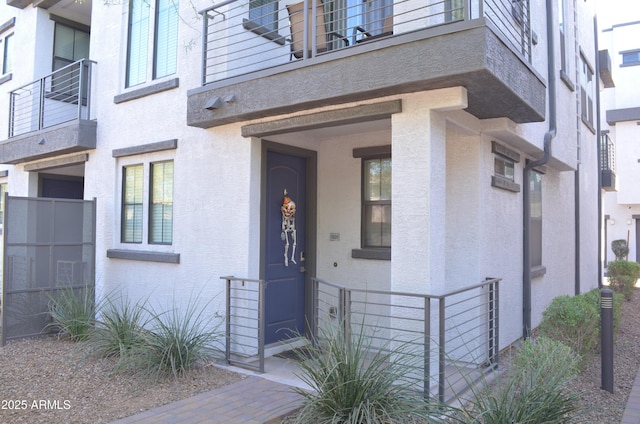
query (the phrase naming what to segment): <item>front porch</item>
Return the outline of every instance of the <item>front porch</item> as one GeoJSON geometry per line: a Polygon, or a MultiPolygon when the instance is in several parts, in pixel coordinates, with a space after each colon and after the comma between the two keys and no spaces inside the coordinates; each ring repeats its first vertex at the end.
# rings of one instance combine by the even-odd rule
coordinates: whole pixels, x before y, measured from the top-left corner
{"type": "MultiPolygon", "coordinates": [[[[493,278],[465,288],[437,295],[430,295],[349,288],[313,278],[311,290],[313,309],[307,313],[307,339],[321,344],[328,333],[334,330],[343,331],[345,338],[366,336],[375,355],[378,350],[403,363],[410,371],[406,378],[426,397],[436,399],[441,403],[450,403],[463,394],[469,387],[498,366],[499,356],[499,278],[493,278]]],[[[243,278],[223,277],[226,282],[226,360],[230,364],[248,368],[261,373],[270,372],[269,366],[274,365],[277,371],[290,370],[280,361],[266,362],[269,348],[276,351],[279,346],[264,346],[265,293],[268,282],[243,278]]],[[[301,339],[277,343],[283,349],[300,348],[301,339]]]]}

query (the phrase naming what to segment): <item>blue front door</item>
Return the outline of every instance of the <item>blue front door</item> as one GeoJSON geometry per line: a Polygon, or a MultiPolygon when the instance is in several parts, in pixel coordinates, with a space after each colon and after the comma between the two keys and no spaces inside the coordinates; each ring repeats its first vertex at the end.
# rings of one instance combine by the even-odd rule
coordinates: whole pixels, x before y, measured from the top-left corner
{"type": "Polygon", "coordinates": [[[267,344],[304,334],[305,308],[305,231],[306,223],[305,216],[307,203],[306,182],[306,158],[268,151],[267,156],[265,230],[265,279],[267,283],[265,298],[265,340],[267,344]]]}

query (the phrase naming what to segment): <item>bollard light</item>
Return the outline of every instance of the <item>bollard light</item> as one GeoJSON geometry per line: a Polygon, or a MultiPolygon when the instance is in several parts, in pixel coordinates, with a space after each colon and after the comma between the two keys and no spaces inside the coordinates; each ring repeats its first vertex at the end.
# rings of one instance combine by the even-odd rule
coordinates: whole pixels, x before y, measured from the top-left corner
{"type": "Polygon", "coordinates": [[[613,373],[613,291],[604,287],[601,291],[601,388],[613,394],[613,382],[614,378],[613,373]]]}

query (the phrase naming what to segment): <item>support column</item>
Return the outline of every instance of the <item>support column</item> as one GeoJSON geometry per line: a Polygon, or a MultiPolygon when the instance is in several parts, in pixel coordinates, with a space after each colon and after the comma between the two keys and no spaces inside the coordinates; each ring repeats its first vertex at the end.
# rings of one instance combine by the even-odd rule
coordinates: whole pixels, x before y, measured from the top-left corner
{"type": "Polygon", "coordinates": [[[467,95],[465,87],[454,87],[409,95],[403,99],[402,113],[392,115],[392,253],[391,290],[427,293],[439,292],[444,288],[446,241],[446,118],[439,112],[467,108],[467,95]]]}

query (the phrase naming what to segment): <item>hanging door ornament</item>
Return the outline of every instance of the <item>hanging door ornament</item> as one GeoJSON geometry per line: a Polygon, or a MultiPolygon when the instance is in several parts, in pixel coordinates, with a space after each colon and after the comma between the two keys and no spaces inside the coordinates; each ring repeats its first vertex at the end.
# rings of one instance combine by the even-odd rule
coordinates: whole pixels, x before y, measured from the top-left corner
{"type": "Polygon", "coordinates": [[[285,242],[284,249],[284,262],[285,266],[289,266],[289,257],[288,252],[290,244],[289,240],[291,237],[292,247],[292,251],[290,257],[290,261],[294,264],[298,264],[295,260],[296,242],[296,232],[295,221],[296,203],[289,197],[286,187],[284,193],[283,203],[281,207],[282,217],[281,239],[285,242]]]}

